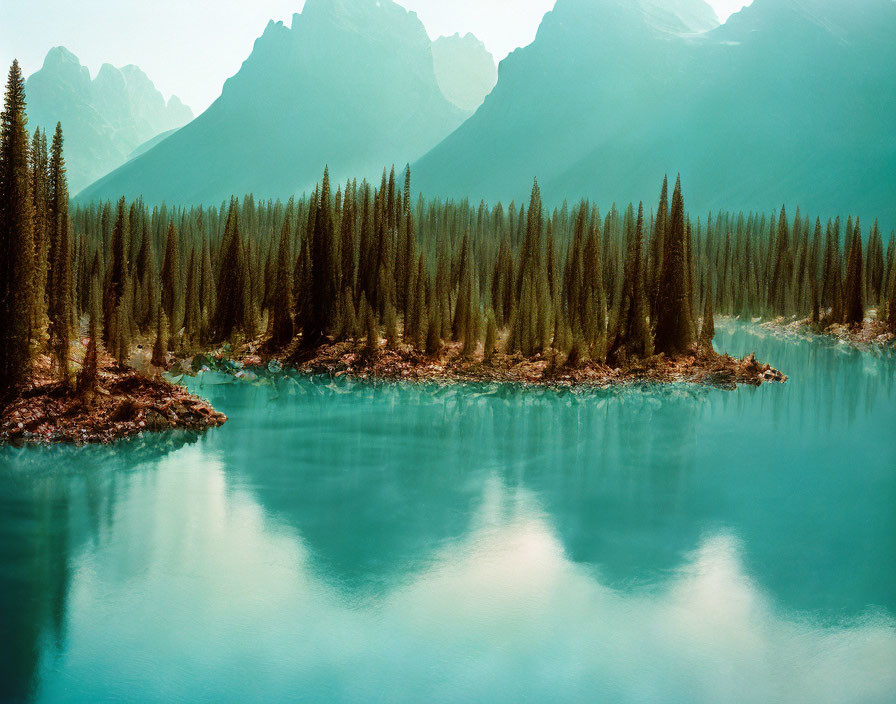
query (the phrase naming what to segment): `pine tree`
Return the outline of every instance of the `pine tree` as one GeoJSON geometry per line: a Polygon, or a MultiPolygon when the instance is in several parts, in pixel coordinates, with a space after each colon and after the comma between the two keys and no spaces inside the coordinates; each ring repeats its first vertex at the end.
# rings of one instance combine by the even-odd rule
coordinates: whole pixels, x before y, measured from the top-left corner
{"type": "Polygon", "coordinates": [[[640,204],[634,233],[629,248],[617,339],[615,346],[617,350],[624,347],[628,355],[638,357],[649,356],[652,352],[652,345],[647,317],[647,302],[645,292],[642,258],[643,238],[643,204],[640,204]]]}
{"type": "Polygon", "coordinates": [[[350,190],[348,184],[342,212],[340,245],[341,267],[340,291],[346,288],[353,292],[356,286],[355,241],[355,205],[354,198],[350,197],[350,190]]]}
{"type": "Polygon", "coordinates": [[[844,312],[843,323],[848,324],[861,324],[864,318],[863,285],[863,259],[861,233],[858,219],[850,242],[846,278],[844,288],[844,312]]]}
{"type": "Polygon", "coordinates": [[[427,293],[428,283],[423,253],[419,254],[415,283],[414,303],[412,307],[411,318],[412,322],[411,329],[413,335],[411,342],[416,348],[421,350],[425,348],[428,325],[427,293]]]}
{"type": "Polygon", "coordinates": [[[325,170],[311,241],[310,254],[310,289],[307,293],[309,306],[308,314],[305,318],[303,329],[303,345],[311,347],[318,345],[323,339],[331,324],[332,307],[335,296],[333,274],[333,227],[328,169],[325,170]]]}
{"type": "Polygon", "coordinates": [[[497,345],[497,329],[494,312],[490,309],[487,314],[486,325],[486,331],[484,347],[484,359],[486,363],[491,362],[497,345]]]}
{"type": "Polygon", "coordinates": [[[210,335],[210,327],[216,305],[215,286],[209,242],[206,234],[203,230],[201,252],[199,294],[200,313],[199,336],[199,345],[204,346],[208,343],[210,335]]]}
{"type": "Polygon", "coordinates": [[[238,202],[232,198],[226,224],[218,280],[214,321],[212,327],[213,342],[224,342],[229,340],[238,332],[246,332],[246,315],[250,284],[248,278],[239,221],[238,202]]]}
{"type": "Polygon", "coordinates": [[[83,363],[76,382],[77,391],[81,394],[88,394],[95,390],[98,380],[99,326],[102,314],[101,307],[101,287],[98,273],[94,272],[90,281],[88,334],[89,340],[83,363]]]}
{"type": "MultiPolygon", "coordinates": [[[[110,262],[104,287],[103,310],[104,322],[103,327],[104,341],[107,351],[117,358],[120,364],[124,363],[126,340],[126,326],[121,319],[121,309],[127,284],[128,273],[127,258],[127,238],[128,220],[125,213],[126,209],[125,200],[122,196],[118,203],[116,220],[112,232],[110,244],[110,262]]],[[[51,245],[51,250],[55,251],[55,245],[51,245]]]]}
{"type": "Polygon", "coordinates": [[[387,301],[385,305],[384,320],[385,333],[387,344],[390,349],[394,349],[397,345],[399,341],[397,318],[397,314],[394,306],[391,301],[387,301]]]}
{"type": "Polygon", "coordinates": [[[343,291],[339,306],[339,315],[340,319],[339,326],[336,332],[336,341],[342,341],[352,339],[359,337],[358,324],[358,320],[354,305],[352,290],[347,286],[343,291]]]}
{"type": "Polygon", "coordinates": [[[815,277],[815,273],[810,274],[810,286],[811,308],[810,320],[813,325],[819,325],[821,317],[820,306],[820,298],[818,282],[815,277]]]}
{"type": "Polygon", "coordinates": [[[775,250],[774,265],[769,282],[769,291],[768,295],[769,307],[769,312],[774,315],[784,315],[788,312],[788,282],[791,278],[793,269],[792,254],[790,247],[790,239],[785,209],[782,204],[775,240],[775,250]]]}
{"type": "Polygon", "coordinates": [[[156,335],[152,349],[151,362],[154,367],[163,368],[167,366],[166,359],[167,339],[167,316],[164,312],[164,307],[161,303],[157,306],[156,327],[156,335]]]}
{"type": "Polygon", "coordinates": [[[188,351],[193,351],[197,343],[201,324],[201,311],[199,286],[200,272],[200,266],[197,260],[197,252],[195,246],[191,246],[187,270],[187,277],[184,294],[184,323],[183,350],[188,351]]]}
{"type": "Polygon", "coordinates": [[[694,328],[691,316],[690,292],[687,284],[688,278],[684,207],[679,176],[676,182],[671,209],[669,235],[664,248],[661,282],[657,301],[657,324],[655,336],[655,347],[657,351],[669,355],[687,352],[694,346],[694,328]]]}
{"type": "Polygon", "coordinates": [[[668,178],[664,177],[654,228],[653,236],[650,250],[651,254],[648,274],[650,286],[648,293],[650,304],[650,312],[651,324],[654,325],[658,315],[657,310],[658,300],[662,278],[662,268],[666,234],[668,223],[668,178]]]}
{"type": "Polygon", "coordinates": [[[708,351],[713,351],[712,343],[715,335],[713,304],[713,291],[711,279],[707,276],[706,288],[702,325],[699,340],[701,346],[708,351]]]}
{"type": "Polygon", "coordinates": [[[153,237],[144,220],[143,229],[143,235],[136,263],[135,282],[139,290],[139,296],[133,309],[134,321],[138,329],[142,332],[148,332],[153,328],[155,321],[155,306],[159,296],[158,283],[156,269],[156,258],[153,237]]]}
{"type": "Polygon", "coordinates": [[[292,263],[290,259],[290,245],[291,237],[289,219],[286,219],[283,225],[278,246],[277,267],[272,305],[272,314],[271,337],[269,343],[270,349],[280,349],[292,341],[294,334],[294,326],[292,318],[293,303],[292,292],[292,263]]]}
{"type": "MultiPolygon", "coordinates": [[[[180,250],[178,233],[172,221],[168,225],[165,252],[161,272],[161,303],[163,311],[167,317],[172,331],[176,331],[180,329],[182,323],[180,309],[183,301],[180,270],[180,250]]],[[[176,336],[172,335],[170,340],[176,342],[176,336]]]]}
{"type": "Polygon", "coordinates": [[[7,391],[22,385],[29,378],[34,324],[36,270],[34,256],[34,213],[28,167],[29,151],[24,82],[18,63],[14,61],[9,72],[3,111],[0,115],[0,401],[7,391]]]}
{"type": "Polygon", "coordinates": [[[379,350],[379,342],[380,342],[378,325],[373,307],[368,304],[366,296],[362,294],[360,309],[360,314],[363,324],[366,342],[364,350],[365,355],[369,357],[375,356],[379,350]]]}
{"type": "Polygon", "coordinates": [[[442,316],[438,301],[433,301],[429,308],[429,317],[425,350],[426,354],[430,356],[435,356],[441,351],[442,316]]]}
{"type": "Polygon", "coordinates": [[[38,346],[39,339],[48,323],[47,288],[48,266],[48,244],[47,219],[49,207],[48,177],[49,165],[46,134],[36,129],[33,136],[31,154],[31,186],[33,209],[34,266],[35,270],[32,320],[31,325],[32,347],[38,346]]]}
{"type": "Polygon", "coordinates": [[[60,379],[66,385],[69,381],[69,350],[72,323],[74,316],[72,293],[72,247],[69,216],[69,198],[63,150],[63,135],[61,125],[57,124],[51,148],[49,183],[49,209],[50,269],[49,273],[50,293],[48,309],[50,340],[60,379]]]}

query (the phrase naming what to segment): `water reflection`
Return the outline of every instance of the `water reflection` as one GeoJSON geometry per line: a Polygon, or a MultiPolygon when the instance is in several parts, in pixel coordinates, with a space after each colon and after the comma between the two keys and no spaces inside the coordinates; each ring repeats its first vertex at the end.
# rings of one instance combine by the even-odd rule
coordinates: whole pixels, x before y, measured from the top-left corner
{"type": "Polygon", "coordinates": [[[4,451],[0,456],[0,700],[345,700],[349,699],[530,701],[590,699],[624,701],[892,701],[896,696],[892,662],[896,660],[896,475],[894,359],[781,340],[749,328],[720,326],[718,345],[734,353],[755,352],[792,376],[789,384],[729,392],[680,386],[579,395],[482,387],[459,389],[353,385],[347,382],[281,380],[275,385],[206,386],[201,391],[230,416],[230,424],[203,437],[149,439],[107,450],[4,451]]]}
{"type": "Polygon", "coordinates": [[[534,493],[506,485],[495,475],[483,483],[465,536],[443,544],[426,566],[408,572],[402,582],[363,598],[346,593],[317,570],[312,547],[290,526],[269,518],[246,489],[228,490],[222,468],[192,453],[179,461],[203,464],[203,473],[175,476],[164,466],[153,489],[159,503],[179,513],[189,501],[190,523],[177,527],[146,503],[145,489],[136,484],[122,495],[123,513],[100,553],[77,561],[71,591],[69,648],[41,672],[41,700],[177,698],[184,692],[201,692],[207,700],[243,701],[299,698],[309,701],[547,701],[591,699],[621,701],[884,701],[896,691],[896,631],[887,617],[870,614],[855,622],[832,627],[785,616],[747,574],[741,544],[727,533],[705,536],[660,583],[645,588],[614,589],[595,571],[570,560],[534,493]],[[135,555],[132,536],[150,532],[154,550],[135,555]]]}
{"type": "Polygon", "coordinates": [[[114,525],[118,494],[124,473],[151,467],[154,461],[196,440],[196,434],[177,433],[164,436],[149,436],[122,443],[115,447],[61,448],[0,448],[0,701],[21,701],[27,698],[34,682],[42,650],[61,650],[65,648],[72,554],[99,548],[98,539],[103,529],[111,530],[114,525]]]}

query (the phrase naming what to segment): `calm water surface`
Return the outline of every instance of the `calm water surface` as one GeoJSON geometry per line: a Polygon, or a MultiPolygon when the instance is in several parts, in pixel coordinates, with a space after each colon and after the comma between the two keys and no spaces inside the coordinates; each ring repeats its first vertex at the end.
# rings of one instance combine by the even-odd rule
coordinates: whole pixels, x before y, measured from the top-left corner
{"type": "Polygon", "coordinates": [[[486,388],[435,389],[287,380],[273,385],[191,383],[230,417],[230,423],[198,440],[164,438],[101,449],[0,450],[0,700],[50,702],[151,701],[338,701],[894,702],[896,694],[896,361],[809,342],[784,342],[749,328],[730,326],[719,328],[717,348],[740,354],[753,350],[792,376],[789,384],[726,391],[671,387],[582,395],[486,388]]]}

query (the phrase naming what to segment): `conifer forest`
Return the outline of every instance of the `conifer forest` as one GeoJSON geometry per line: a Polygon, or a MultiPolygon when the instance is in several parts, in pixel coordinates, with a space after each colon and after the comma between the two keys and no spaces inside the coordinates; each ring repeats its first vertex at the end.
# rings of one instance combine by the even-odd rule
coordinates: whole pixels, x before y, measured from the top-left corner
{"type": "MultiPolygon", "coordinates": [[[[22,76],[14,64],[7,81],[2,141],[3,311],[2,376],[10,382],[26,381],[30,361],[40,350],[51,354],[61,382],[76,381],[69,357],[70,340],[86,333],[125,366],[135,344],[151,345],[156,360],[166,352],[193,353],[229,343],[263,338],[269,350],[351,340],[370,348],[403,343],[433,356],[448,342],[462,342],[464,354],[488,357],[498,351],[530,357],[554,351],[570,361],[589,360],[612,365],[661,353],[671,357],[713,340],[713,315],[772,318],[799,314],[819,324],[860,324],[871,307],[896,330],[896,240],[892,232],[885,243],[876,221],[864,227],[857,217],[822,221],[802,211],[689,213],[681,183],[663,180],[657,203],[614,205],[604,212],[586,201],[550,208],[542,203],[537,180],[527,201],[494,205],[415,196],[410,169],[384,171],[380,183],[331,183],[326,171],[312,195],[258,203],[250,193],[213,207],[149,207],[139,200],[70,205],[65,173],[63,125],[51,137],[37,130],[29,136],[22,76]]],[[[88,364],[77,375],[92,373],[88,364]]]]}

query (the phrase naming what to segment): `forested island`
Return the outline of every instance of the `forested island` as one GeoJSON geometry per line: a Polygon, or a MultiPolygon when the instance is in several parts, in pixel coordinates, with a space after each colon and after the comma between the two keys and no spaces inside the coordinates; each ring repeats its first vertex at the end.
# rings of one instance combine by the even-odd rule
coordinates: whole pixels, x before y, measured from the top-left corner
{"type": "Polygon", "coordinates": [[[679,179],[671,190],[664,179],[656,210],[632,205],[602,213],[588,201],[548,210],[535,181],[527,204],[476,204],[412,196],[410,170],[384,172],[379,185],[351,180],[334,188],[327,172],[312,195],[262,203],[250,195],[213,207],[150,207],[139,200],[68,205],[61,124],[51,139],[38,130],[28,136],[23,76],[14,62],[7,81],[0,150],[0,441],[104,441],[144,431],[177,427],[206,428],[226,420],[206,404],[159,378],[174,362],[212,353],[252,365],[276,359],[306,372],[401,379],[480,380],[568,386],[608,385],[636,381],[694,381],[727,386],[785,380],[781,373],[752,359],[738,360],[713,352],[714,314],[769,318],[805,316],[822,329],[835,323],[858,329],[873,308],[877,326],[896,332],[896,244],[891,236],[886,250],[876,222],[864,245],[860,221],[813,221],[805,214],[716,213],[703,220],[688,215],[679,179]]]}

